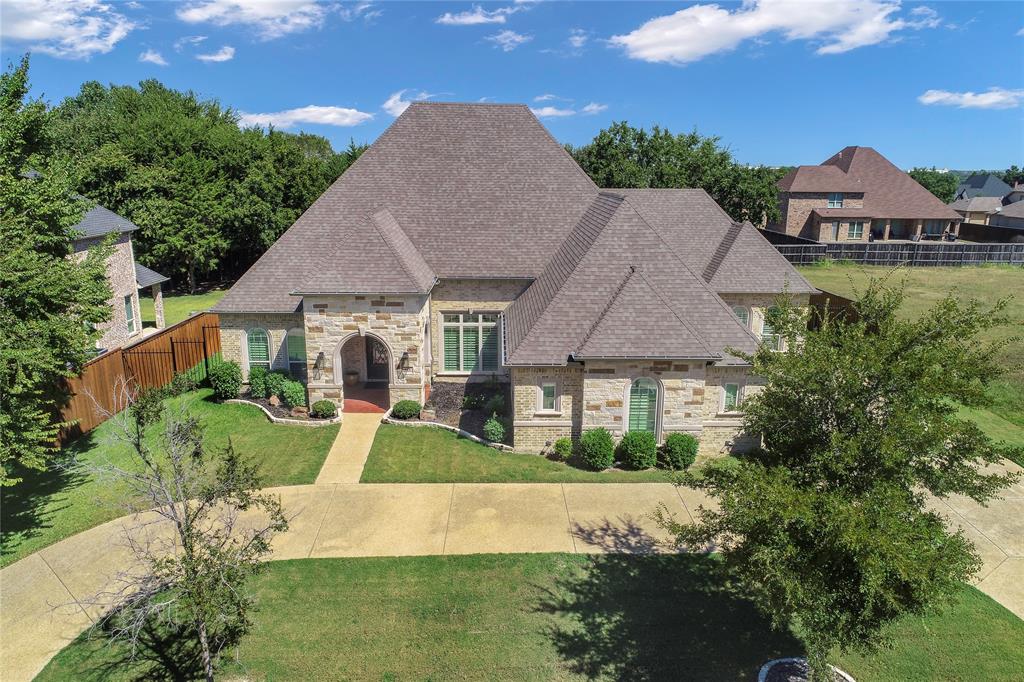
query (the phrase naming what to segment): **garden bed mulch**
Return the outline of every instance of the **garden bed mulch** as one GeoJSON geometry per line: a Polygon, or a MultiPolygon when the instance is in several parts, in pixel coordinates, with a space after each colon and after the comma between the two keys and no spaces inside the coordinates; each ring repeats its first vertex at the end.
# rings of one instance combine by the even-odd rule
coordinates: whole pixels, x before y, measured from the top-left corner
{"type": "Polygon", "coordinates": [[[254,397],[247,391],[239,396],[239,399],[254,403],[261,406],[276,418],[301,420],[313,422],[319,422],[330,421],[324,419],[311,417],[307,407],[303,407],[289,408],[282,403],[275,405],[271,403],[269,399],[254,397]]]}
{"type": "Polygon", "coordinates": [[[458,428],[483,438],[483,424],[491,417],[491,413],[484,409],[483,404],[494,395],[502,395],[505,400],[505,410],[497,415],[507,423],[507,408],[510,398],[510,384],[503,382],[471,382],[461,383],[436,381],[431,387],[430,397],[425,406],[425,410],[432,411],[437,416],[432,420],[458,428]],[[464,401],[467,396],[480,407],[464,408],[464,401]]]}

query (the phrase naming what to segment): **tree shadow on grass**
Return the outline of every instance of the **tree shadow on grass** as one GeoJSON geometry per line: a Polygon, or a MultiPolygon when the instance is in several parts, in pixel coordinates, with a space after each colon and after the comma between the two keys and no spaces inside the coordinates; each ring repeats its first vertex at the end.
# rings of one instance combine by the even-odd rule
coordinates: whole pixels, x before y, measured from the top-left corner
{"type": "Polygon", "coordinates": [[[559,580],[538,608],[556,617],[558,622],[549,632],[551,642],[571,672],[590,678],[637,681],[672,680],[754,680],[761,664],[781,656],[800,656],[804,646],[789,633],[776,631],[737,590],[728,585],[717,560],[704,555],[596,556],[579,571],[559,580]]]}
{"type": "Polygon", "coordinates": [[[14,553],[17,545],[40,534],[42,530],[51,526],[53,517],[67,507],[68,503],[60,504],[61,495],[87,482],[90,478],[74,464],[74,453],[90,449],[95,443],[95,436],[90,432],[77,439],[72,445],[58,453],[47,465],[47,469],[42,471],[19,467],[13,474],[23,480],[12,487],[0,488],[0,553],[5,558],[14,553]]]}
{"type": "Polygon", "coordinates": [[[100,628],[83,635],[85,645],[77,647],[78,654],[72,665],[64,665],[75,680],[110,680],[168,682],[181,682],[205,679],[200,650],[194,639],[185,634],[154,623],[149,623],[143,628],[134,652],[124,643],[110,639],[110,629],[100,628]]]}

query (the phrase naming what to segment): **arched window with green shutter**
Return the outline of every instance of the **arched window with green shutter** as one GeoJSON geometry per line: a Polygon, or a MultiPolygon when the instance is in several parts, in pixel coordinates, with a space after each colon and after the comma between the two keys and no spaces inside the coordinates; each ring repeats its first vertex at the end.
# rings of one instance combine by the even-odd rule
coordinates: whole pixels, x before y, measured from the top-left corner
{"type": "Polygon", "coordinates": [[[259,328],[248,330],[247,336],[248,356],[248,365],[250,370],[256,367],[263,367],[269,371],[270,367],[270,352],[269,337],[266,331],[259,328]]]}
{"type": "Polygon", "coordinates": [[[638,378],[632,384],[630,389],[628,431],[645,431],[651,433],[656,433],[657,427],[658,394],[658,384],[650,378],[638,378]]]}

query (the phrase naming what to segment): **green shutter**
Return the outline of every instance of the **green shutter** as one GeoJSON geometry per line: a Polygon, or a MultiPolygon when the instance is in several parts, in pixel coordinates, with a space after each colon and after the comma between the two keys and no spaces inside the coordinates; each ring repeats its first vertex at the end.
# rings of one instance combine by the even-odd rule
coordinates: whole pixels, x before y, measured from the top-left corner
{"type": "Polygon", "coordinates": [[[497,370],[499,365],[498,354],[498,331],[496,326],[494,327],[485,327],[483,332],[482,353],[482,369],[485,371],[492,371],[497,370]]]}
{"type": "Polygon", "coordinates": [[[305,362],[306,356],[305,340],[303,334],[290,334],[287,338],[288,357],[290,362],[305,362]]]}
{"type": "Polygon", "coordinates": [[[656,428],[657,389],[655,384],[649,380],[639,380],[633,383],[630,393],[629,416],[628,431],[646,431],[654,434],[656,428]]]}
{"type": "Polygon", "coordinates": [[[269,349],[269,340],[266,332],[259,330],[254,330],[248,333],[248,354],[250,366],[257,366],[266,365],[269,367],[270,356],[269,349]]]}
{"type": "Polygon", "coordinates": [[[467,326],[462,329],[463,336],[462,365],[463,371],[475,371],[479,369],[479,330],[477,327],[467,326]]]}
{"type": "Polygon", "coordinates": [[[459,371],[459,328],[455,327],[445,327],[443,343],[444,347],[444,371],[459,371]]]}
{"type": "Polygon", "coordinates": [[[738,384],[725,384],[724,411],[728,412],[736,409],[738,401],[738,384]]]}

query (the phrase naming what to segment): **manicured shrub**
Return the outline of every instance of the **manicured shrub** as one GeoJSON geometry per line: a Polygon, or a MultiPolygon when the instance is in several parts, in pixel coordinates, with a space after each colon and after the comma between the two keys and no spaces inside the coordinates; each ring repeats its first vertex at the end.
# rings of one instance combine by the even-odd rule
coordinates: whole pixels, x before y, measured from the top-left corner
{"type": "Polygon", "coordinates": [[[250,395],[255,398],[259,398],[264,399],[269,397],[267,390],[267,378],[268,372],[266,368],[262,367],[251,367],[249,373],[249,378],[250,395]]]}
{"type": "Polygon", "coordinates": [[[392,417],[404,420],[418,417],[421,410],[421,404],[412,400],[403,400],[396,403],[392,409],[392,417]]]}
{"type": "Polygon", "coordinates": [[[603,426],[586,431],[580,439],[579,448],[581,458],[592,468],[598,470],[608,469],[614,462],[614,456],[615,448],[613,439],[610,433],[603,426]]]}
{"type": "Polygon", "coordinates": [[[492,414],[492,416],[484,423],[483,427],[484,437],[491,442],[500,443],[504,441],[506,433],[505,425],[498,418],[496,414],[492,414]]]}
{"type": "Polygon", "coordinates": [[[306,397],[306,388],[301,382],[292,380],[287,380],[283,382],[280,398],[289,407],[305,406],[307,402],[306,397]]]}
{"type": "Polygon", "coordinates": [[[167,394],[171,396],[177,396],[197,389],[199,384],[196,378],[189,372],[179,372],[174,375],[171,381],[166,388],[167,394]]]}
{"type": "Polygon", "coordinates": [[[209,380],[216,397],[221,400],[231,399],[238,397],[242,382],[241,372],[240,368],[236,363],[227,361],[218,361],[211,366],[209,373],[209,380]]]}
{"type": "Polygon", "coordinates": [[[493,414],[504,414],[506,405],[504,396],[500,394],[495,394],[488,399],[485,404],[484,407],[485,412],[489,412],[493,414]]]}
{"type": "Polygon", "coordinates": [[[464,395],[462,399],[462,408],[470,410],[481,408],[484,404],[485,398],[481,395],[464,395]]]}
{"type": "Polygon", "coordinates": [[[266,374],[265,382],[266,384],[266,397],[275,396],[283,399],[283,392],[285,383],[291,380],[285,372],[279,370],[275,370],[266,374]]]}
{"type": "Polygon", "coordinates": [[[311,417],[325,419],[331,419],[337,416],[337,408],[335,404],[328,400],[320,400],[313,403],[310,410],[311,417]]]}
{"type": "Polygon", "coordinates": [[[555,456],[559,459],[564,461],[567,460],[572,456],[573,446],[572,440],[568,437],[561,437],[554,442],[553,449],[555,456]]]}
{"type": "Polygon", "coordinates": [[[657,444],[654,434],[646,431],[631,431],[624,434],[619,446],[622,460],[628,463],[632,468],[640,470],[654,467],[657,462],[657,444]]]}
{"type": "Polygon", "coordinates": [[[663,458],[668,468],[675,469],[686,469],[694,463],[698,449],[698,440],[692,435],[684,433],[674,433],[667,436],[663,449],[663,458]]]}

